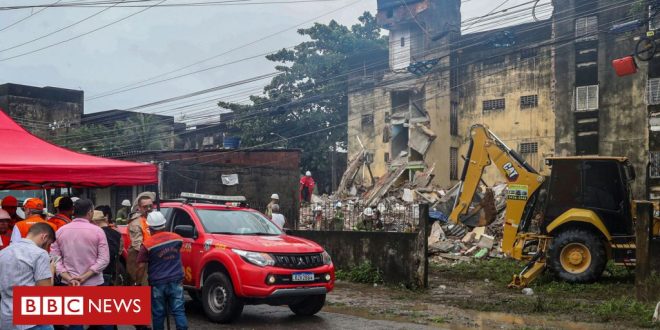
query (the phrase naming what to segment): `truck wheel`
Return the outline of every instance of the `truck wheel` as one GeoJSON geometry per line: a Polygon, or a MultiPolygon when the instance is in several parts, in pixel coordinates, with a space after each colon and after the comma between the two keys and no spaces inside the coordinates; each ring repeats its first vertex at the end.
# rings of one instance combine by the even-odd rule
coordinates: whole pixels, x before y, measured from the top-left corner
{"type": "Polygon", "coordinates": [[[221,323],[229,323],[239,316],[242,312],[244,306],[242,301],[236,296],[230,279],[226,274],[219,272],[211,275],[205,280],[202,292],[202,303],[205,314],[212,322],[221,323]]]}
{"type": "Polygon", "coordinates": [[[288,308],[297,315],[306,316],[310,316],[315,314],[319,312],[323,307],[325,302],[326,297],[325,293],[321,295],[316,295],[310,296],[295,304],[290,304],[288,308]]]}
{"type": "Polygon", "coordinates": [[[607,256],[603,240],[597,235],[591,231],[580,229],[570,229],[561,232],[554,238],[548,252],[548,261],[550,267],[560,279],[572,283],[589,283],[598,280],[602,274],[606,266],[607,260],[607,256]]]}

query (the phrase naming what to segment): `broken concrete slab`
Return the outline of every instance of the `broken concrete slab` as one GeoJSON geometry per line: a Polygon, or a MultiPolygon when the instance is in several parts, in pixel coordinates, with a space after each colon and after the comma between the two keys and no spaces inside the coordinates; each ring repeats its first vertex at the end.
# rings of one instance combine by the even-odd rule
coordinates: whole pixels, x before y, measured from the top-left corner
{"type": "Polygon", "coordinates": [[[342,177],[336,193],[337,195],[341,196],[346,193],[346,191],[350,185],[352,185],[354,179],[358,172],[358,171],[364,162],[364,156],[366,152],[363,148],[351,161],[347,169],[344,173],[342,177]]]}
{"type": "Polygon", "coordinates": [[[484,233],[485,233],[486,227],[475,227],[471,232],[475,233],[475,235],[474,240],[479,241],[479,240],[484,233]]]}
{"type": "Polygon", "coordinates": [[[490,250],[493,247],[495,238],[492,236],[488,236],[490,235],[482,234],[477,244],[477,246],[481,248],[485,248],[490,250]]]}
{"type": "Polygon", "coordinates": [[[475,239],[476,233],[472,232],[468,232],[461,240],[461,242],[467,244],[473,242],[475,239]]]}
{"type": "Polygon", "coordinates": [[[390,189],[395,182],[396,182],[406,169],[408,163],[406,159],[404,158],[397,160],[399,164],[395,169],[390,171],[385,175],[378,180],[371,190],[367,192],[364,196],[365,205],[372,207],[376,205],[379,201],[390,189]]]}
{"type": "Polygon", "coordinates": [[[444,258],[453,260],[464,261],[468,262],[472,260],[472,258],[466,256],[449,254],[450,253],[441,253],[438,255],[444,258]]]}
{"type": "Polygon", "coordinates": [[[428,250],[431,255],[438,253],[445,253],[452,252],[455,248],[455,246],[453,242],[446,240],[442,241],[439,241],[432,244],[429,244],[428,250]]]}
{"type": "Polygon", "coordinates": [[[445,236],[444,232],[441,227],[439,222],[434,222],[432,226],[430,235],[428,240],[428,244],[431,245],[445,238],[445,236]]]}
{"type": "Polygon", "coordinates": [[[409,147],[423,155],[425,155],[432,142],[436,139],[437,135],[432,131],[422,124],[418,124],[410,129],[408,145],[409,147]]]}

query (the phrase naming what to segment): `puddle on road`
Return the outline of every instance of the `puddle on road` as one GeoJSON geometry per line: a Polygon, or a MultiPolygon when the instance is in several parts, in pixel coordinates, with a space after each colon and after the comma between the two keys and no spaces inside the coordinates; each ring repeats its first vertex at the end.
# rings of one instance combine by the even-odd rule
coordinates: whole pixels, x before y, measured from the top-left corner
{"type": "MultiPolygon", "coordinates": [[[[517,327],[536,327],[575,330],[603,329],[603,325],[580,322],[575,322],[563,320],[554,320],[547,318],[538,316],[518,315],[496,312],[475,312],[473,314],[475,326],[481,329],[489,329],[496,325],[506,324],[517,327]]],[[[457,328],[460,329],[471,329],[469,328],[457,328]]]]}

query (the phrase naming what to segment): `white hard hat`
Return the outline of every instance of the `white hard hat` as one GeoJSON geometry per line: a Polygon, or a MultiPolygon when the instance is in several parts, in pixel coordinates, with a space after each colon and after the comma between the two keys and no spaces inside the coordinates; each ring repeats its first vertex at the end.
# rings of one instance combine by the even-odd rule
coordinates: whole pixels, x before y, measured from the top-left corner
{"type": "Polygon", "coordinates": [[[341,208],[342,207],[342,203],[341,202],[337,202],[335,206],[337,208],[341,208]]]}
{"type": "Polygon", "coordinates": [[[76,203],[75,202],[79,200],[81,199],[78,197],[71,197],[72,202],[76,203]]]}
{"type": "Polygon", "coordinates": [[[22,208],[17,208],[16,213],[16,214],[19,218],[24,219],[26,218],[26,216],[22,208]]]}
{"type": "Polygon", "coordinates": [[[372,216],[374,214],[372,208],[368,207],[366,208],[365,208],[363,212],[365,216],[372,216]]]}
{"type": "Polygon", "coordinates": [[[306,171],[305,175],[307,176],[311,176],[312,175],[310,171],[306,171]]]}
{"type": "Polygon", "coordinates": [[[379,203],[377,207],[377,208],[381,213],[384,212],[385,212],[386,208],[386,207],[383,203],[379,203]]]}
{"type": "Polygon", "coordinates": [[[23,203],[23,206],[24,208],[27,203],[31,198],[26,198],[23,203]]]}
{"type": "Polygon", "coordinates": [[[272,194],[271,197],[271,199],[275,199],[279,200],[279,198],[278,194],[272,194]]]}
{"type": "Polygon", "coordinates": [[[126,199],[122,201],[121,205],[124,206],[129,207],[131,206],[131,202],[127,199],[126,199]]]}
{"type": "Polygon", "coordinates": [[[319,205],[317,205],[314,210],[317,211],[321,211],[324,209],[319,205]]]}
{"type": "Polygon", "coordinates": [[[10,214],[6,211],[2,209],[0,209],[0,219],[9,219],[10,221],[11,217],[10,214]]]}
{"type": "Polygon", "coordinates": [[[149,213],[147,217],[147,223],[149,227],[153,227],[155,228],[162,227],[165,225],[166,221],[165,217],[161,212],[157,211],[152,211],[154,212],[149,213]]]}

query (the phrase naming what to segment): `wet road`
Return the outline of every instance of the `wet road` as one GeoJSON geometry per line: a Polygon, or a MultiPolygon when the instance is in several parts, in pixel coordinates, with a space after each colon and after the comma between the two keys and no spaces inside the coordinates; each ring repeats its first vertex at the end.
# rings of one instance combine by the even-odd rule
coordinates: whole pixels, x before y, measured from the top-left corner
{"type": "MultiPolygon", "coordinates": [[[[308,317],[295,316],[287,307],[261,305],[253,306],[245,306],[241,317],[230,325],[215,324],[207,320],[200,305],[189,302],[185,305],[190,330],[221,329],[229,328],[234,329],[267,329],[271,330],[284,329],[366,329],[429,329],[428,327],[411,323],[404,323],[381,320],[373,320],[354,316],[332,313],[321,312],[314,316],[308,317]]],[[[175,329],[173,320],[171,320],[171,328],[175,329]]],[[[119,327],[119,329],[131,329],[131,327],[119,327]]]]}

